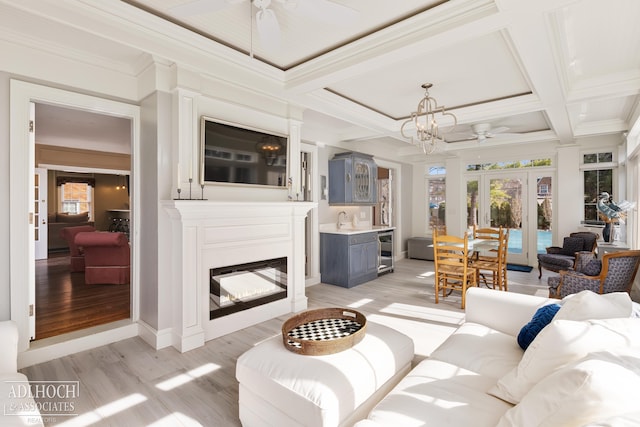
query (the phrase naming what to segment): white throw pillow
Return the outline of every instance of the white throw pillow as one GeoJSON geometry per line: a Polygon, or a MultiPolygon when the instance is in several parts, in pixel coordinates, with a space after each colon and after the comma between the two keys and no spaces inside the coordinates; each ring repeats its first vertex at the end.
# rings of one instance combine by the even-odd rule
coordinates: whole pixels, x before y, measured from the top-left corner
{"type": "Polygon", "coordinates": [[[631,356],[618,356],[607,352],[591,354],[577,362],[570,364],[548,376],[533,387],[529,393],[525,395],[521,402],[506,412],[500,420],[497,427],[561,426],[565,427],[591,425],[605,425],[613,417],[619,418],[637,409],[637,392],[640,388],[640,358],[631,356]]]}
{"type": "Polygon", "coordinates": [[[561,303],[561,307],[554,317],[554,320],[580,320],[603,319],[630,317],[633,310],[633,304],[629,295],[625,292],[617,292],[600,295],[591,291],[586,290],[575,294],[570,295],[564,298],[561,303]]]}
{"type": "Polygon", "coordinates": [[[620,354],[640,354],[640,319],[630,318],[583,321],[554,320],[541,331],[527,349],[518,365],[498,380],[497,384],[487,392],[512,404],[518,404],[534,385],[553,372],[569,363],[576,361],[593,352],[604,351],[611,351],[620,354]]]}
{"type": "Polygon", "coordinates": [[[635,411],[617,415],[596,421],[597,422],[591,422],[581,427],[637,427],[640,423],[640,410],[635,410],[635,411]]]}

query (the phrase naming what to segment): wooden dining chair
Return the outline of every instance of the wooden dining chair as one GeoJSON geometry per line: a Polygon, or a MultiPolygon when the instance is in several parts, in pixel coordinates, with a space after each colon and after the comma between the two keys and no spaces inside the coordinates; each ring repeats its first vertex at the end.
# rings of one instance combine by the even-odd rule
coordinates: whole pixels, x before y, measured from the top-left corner
{"type": "Polygon", "coordinates": [[[440,224],[436,225],[433,225],[432,228],[432,234],[434,235],[438,234],[442,235],[446,235],[447,234],[447,230],[446,225],[440,224]]]}
{"type": "Polygon", "coordinates": [[[472,266],[476,271],[479,284],[482,280],[488,288],[490,286],[494,289],[508,291],[507,278],[507,257],[508,251],[509,229],[500,228],[497,248],[495,250],[495,256],[487,255],[481,255],[472,258],[472,266]]]}
{"type": "Polygon", "coordinates": [[[474,255],[476,259],[480,260],[485,259],[488,261],[494,260],[497,256],[497,250],[499,243],[501,237],[502,227],[496,228],[478,228],[475,224],[473,227],[473,240],[481,240],[488,243],[495,242],[495,248],[490,251],[495,253],[488,254],[480,253],[478,252],[474,255]]]}
{"type": "Polygon", "coordinates": [[[462,295],[461,302],[461,308],[465,309],[466,291],[468,287],[472,287],[477,285],[477,275],[476,271],[470,264],[468,245],[468,236],[466,232],[463,238],[444,234],[442,235],[435,233],[433,240],[434,244],[435,284],[435,303],[439,303],[439,293],[441,292],[444,299],[447,295],[447,291],[461,291],[462,295]]]}

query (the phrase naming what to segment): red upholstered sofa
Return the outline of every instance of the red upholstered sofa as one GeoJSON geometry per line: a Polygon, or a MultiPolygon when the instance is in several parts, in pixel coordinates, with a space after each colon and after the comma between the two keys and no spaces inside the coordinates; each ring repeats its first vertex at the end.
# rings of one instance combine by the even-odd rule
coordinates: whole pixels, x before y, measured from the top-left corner
{"type": "Polygon", "coordinates": [[[69,249],[68,242],[61,236],[61,231],[63,228],[80,226],[95,226],[94,221],[89,221],[88,212],[84,212],[79,214],[55,213],[49,213],[47,218],[48,238],[48,251],[60,251],[69,249]]]}
{"type": "Polygon", "coordinates": [[[67,227],[60,229],[60,237],[66,241],[70,250],[70,272],[83,272],[85,269],[84,255],[81,250],[75,242],[76,235],[81,232],[95,232],[96,230],[93,226],[85,225],[79,226],[67,227]]]}
{"type": "Polygon", "coordinates": [[[82,247],[85,258],[85,284],[127,284],[130,280],[130,248],[128,240],[124,233],[98,232],[81,232],[76,235],[75,240],[76,245],[82,247]]]}

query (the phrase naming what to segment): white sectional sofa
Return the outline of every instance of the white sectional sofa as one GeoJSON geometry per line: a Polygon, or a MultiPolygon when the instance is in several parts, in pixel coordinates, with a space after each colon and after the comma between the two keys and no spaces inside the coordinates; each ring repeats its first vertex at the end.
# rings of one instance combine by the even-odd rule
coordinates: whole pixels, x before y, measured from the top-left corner
{"type": "Polygon", "coordinates": [[[356,427],[403,426],[472,426],[476,427],[491,426],[640,426],[640,407],[637,403],[640,386],[640,319],[634,317],[634,306],[627,294],[609,294],[603,296],[588,292],[574,295],[562,301],[485,289],[473,288],[468,290],[465,323],[426,359],[413,368],[369,413],[367,419],[356,423],[356,427]],[[563,303],[547,327],[542,329],[525,351],[517,344],[517,337],[524,325],[528,324],[538,309],[552,303],[563,303]]]}
{"type": "Polygon", "coordinates": [[[4,427],[23,426],[43,426],[43,421],[34,399],[25,393],[28,382],[27,377],[17,371],[18,330],[15,323],[11,321],[0,321],[0,339],[2,346],[0,353],[0,411],[0,425],[4,427]]]}

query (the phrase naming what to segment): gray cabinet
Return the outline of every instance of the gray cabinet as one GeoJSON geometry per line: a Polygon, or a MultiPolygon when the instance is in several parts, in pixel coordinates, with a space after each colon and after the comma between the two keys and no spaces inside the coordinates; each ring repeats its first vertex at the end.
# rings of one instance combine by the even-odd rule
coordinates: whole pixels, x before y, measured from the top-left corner
{"type": "Polygon", "coordinates": [[[333,159],[329,161],[329,204],[338,205],[374,205],[377,201],[377,166],[371,155],[353,152],[336,154],[333,159]]]}
{"type": "Polygon", "coordinates": [[[375,279],[378,273],[378,232],[350,234],[320,233],[321,255],[320,260],[321,282],[349,288],[366,282],[375,279]]]}

